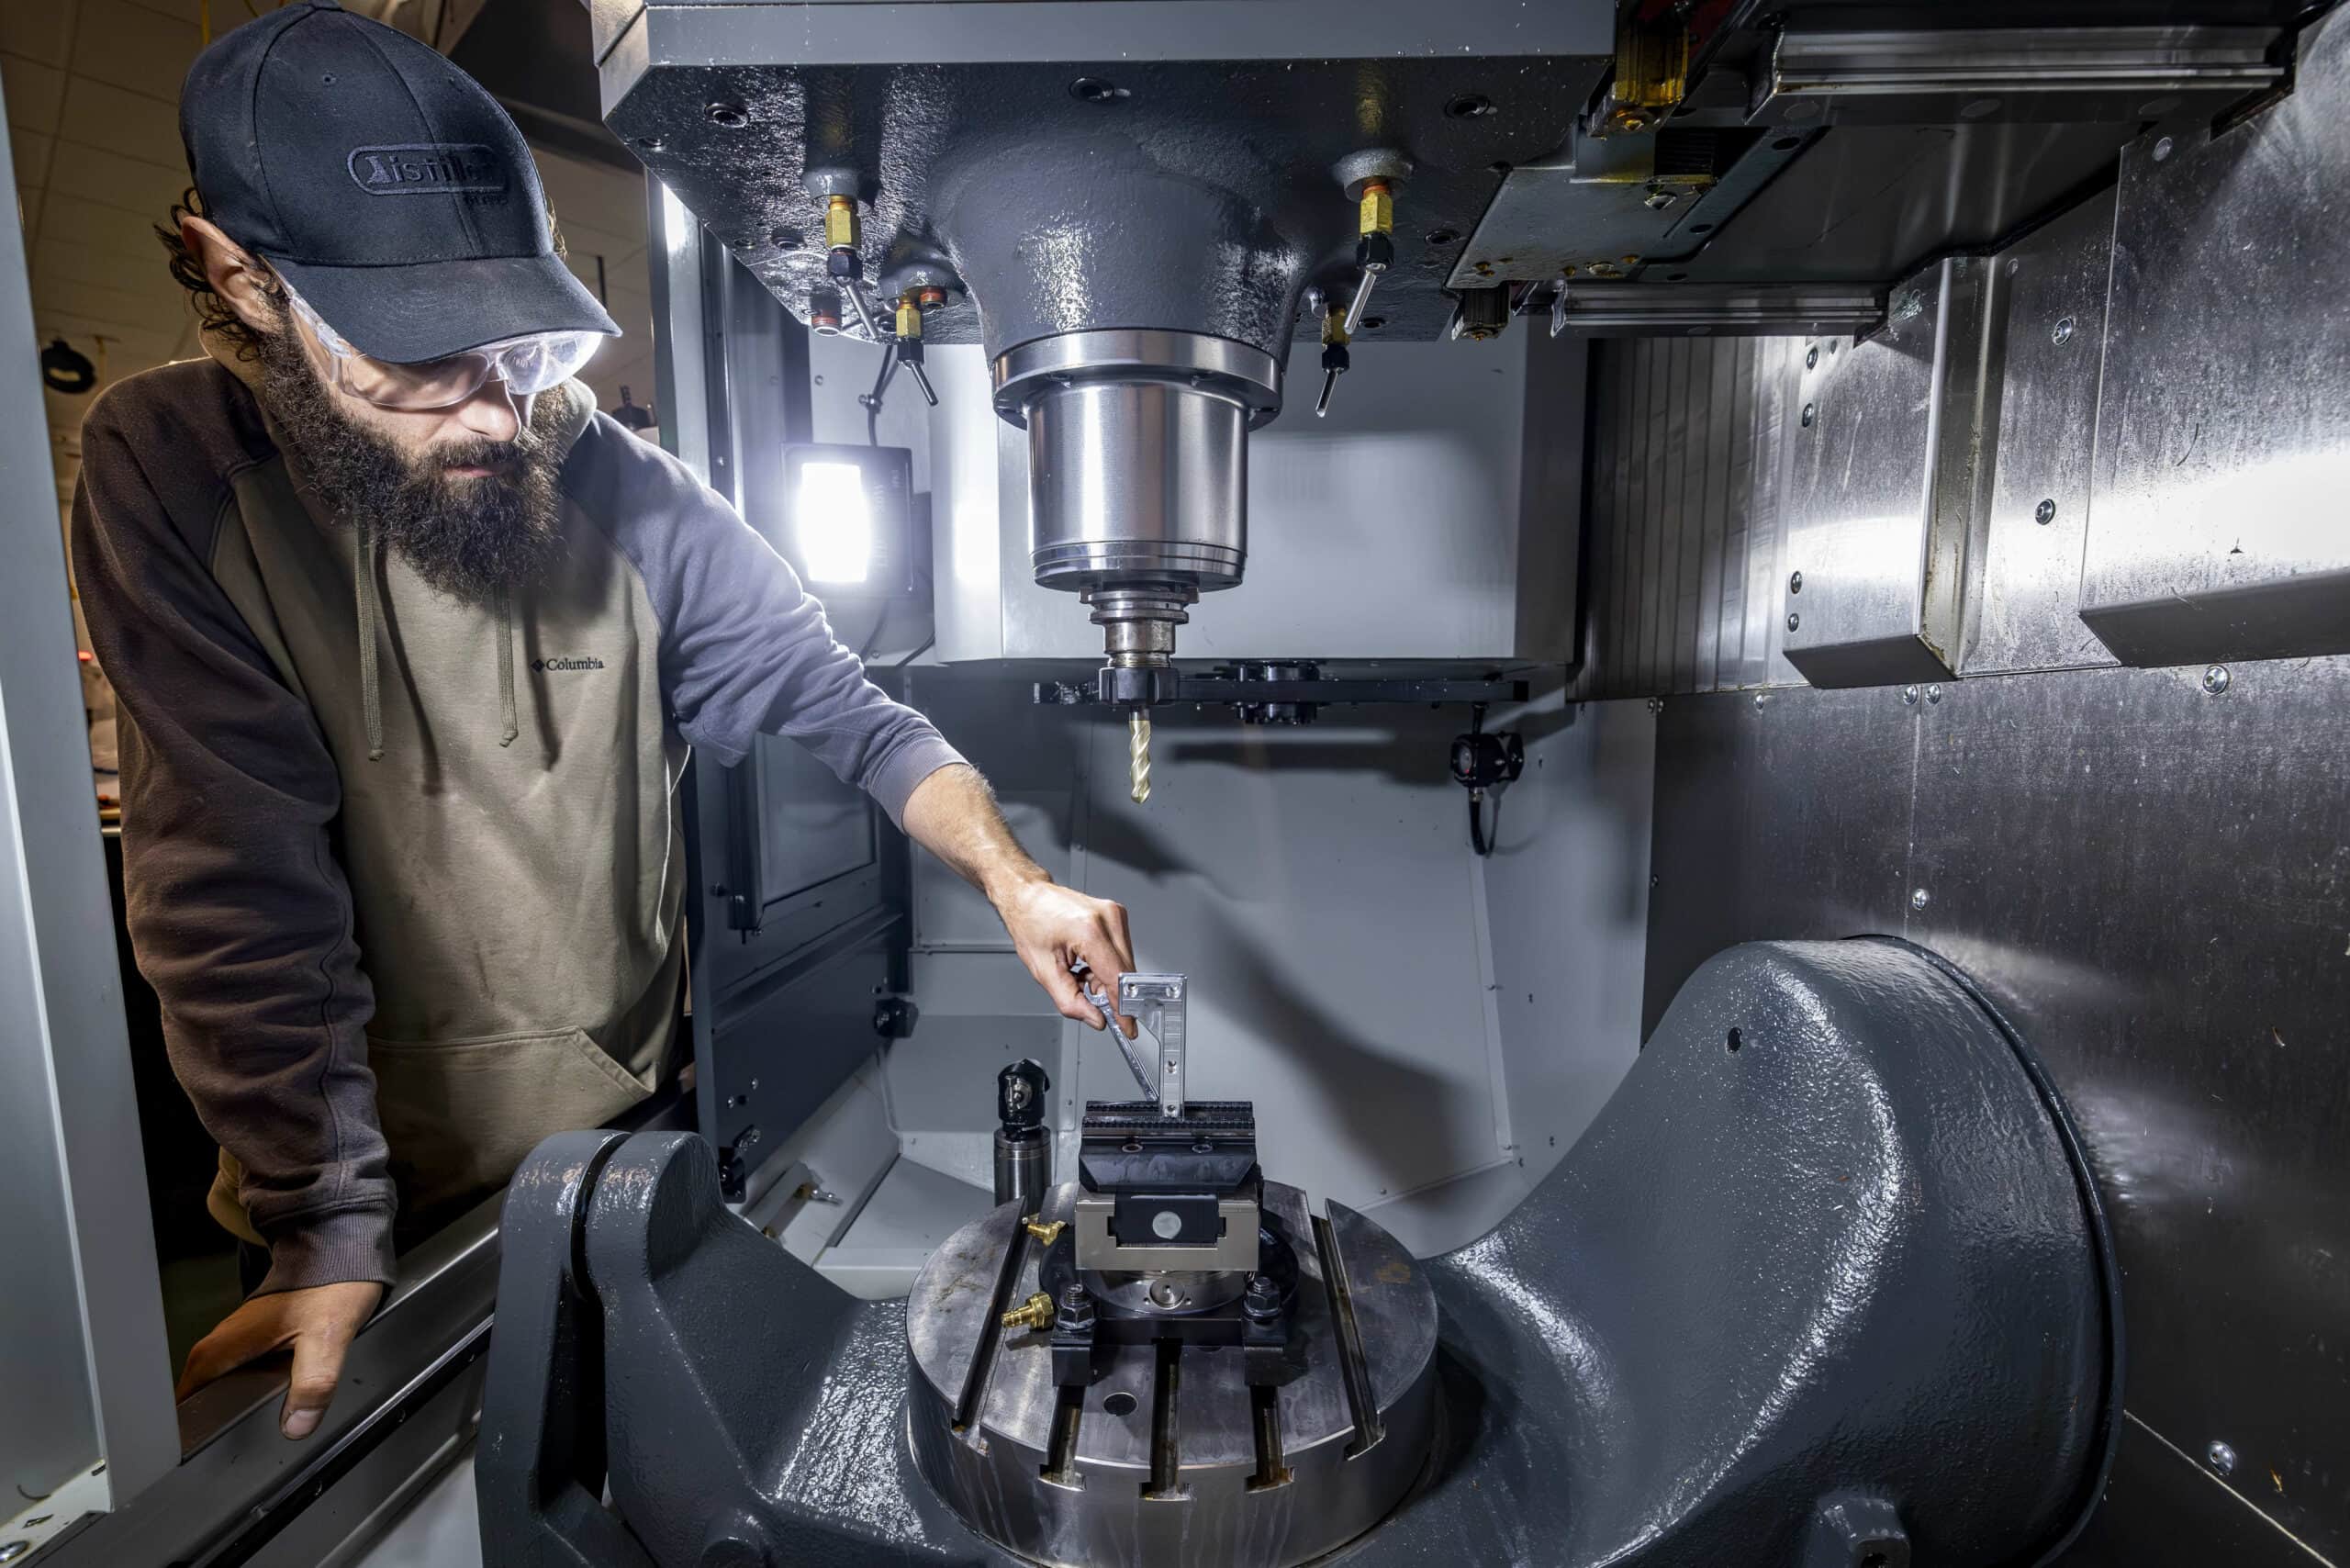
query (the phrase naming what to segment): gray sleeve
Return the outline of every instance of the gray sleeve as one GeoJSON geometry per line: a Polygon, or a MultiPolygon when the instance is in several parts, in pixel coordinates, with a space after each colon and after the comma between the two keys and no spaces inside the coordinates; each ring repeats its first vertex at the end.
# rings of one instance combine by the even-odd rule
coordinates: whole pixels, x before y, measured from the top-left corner
{"type": "Polygon", "coordinates": [[[659,625],[662,679],[674,720],[684,738],[725,764],[739,762],[760,733],[786,734],[806,745],[840,778],[869,792],[901,826],[903,807],[918,784],[936,769],[963,760],[923,715],[892,700],[867,679],[856,655],[834,637],[821,604],[806,592],[790,566],[724,501],[676,460],[599,413],[582,433],[565,464],[564,492],[606,532],[641,576],[659,625]]]}
{"type": "Polygon", "coordinates": [[[354,941],[350,895],[330,838],[341,804],[339,775],[307,704],[284,684],[209,572],[204,556],[227,498],[220,474],[200,445],[213,431],[186,429],[185,413],[135,381],[122,384],[85,420],[71,532],[77,584],[97,659],[117,690],[122,722],[123,846],[129,924],[137,962],[159,996],[169,1060],[207,1131],[243,1167],[239,1198],[273,1256],[263,1293],[348,1281],[391,1281],[394,1196],[363,1034],[374,1002],[354,941]]]}

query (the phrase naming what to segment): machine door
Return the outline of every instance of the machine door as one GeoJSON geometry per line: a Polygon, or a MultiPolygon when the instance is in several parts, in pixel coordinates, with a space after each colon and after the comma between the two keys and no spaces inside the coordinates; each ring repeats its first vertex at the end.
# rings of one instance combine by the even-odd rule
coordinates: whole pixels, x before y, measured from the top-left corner
{"type": "MultiPolygon", "coordinates": [[[[902,839],[864,793],[843,783],[795,741],[762,736],[748,757],[731,768],[697,758],[688,786],[690,979],[697,1126],[718,1151],[725,1195],[738,1203],[757,1195],[763,1162],[878,1048],[877,1008],[903,968],[907,927],[902,839]]],[[[654,187],[655,297],[663,439],[772,540],[780,538],[783,449],[809,437],[809,371],[805,329],[658,186],[654,187]]]]}

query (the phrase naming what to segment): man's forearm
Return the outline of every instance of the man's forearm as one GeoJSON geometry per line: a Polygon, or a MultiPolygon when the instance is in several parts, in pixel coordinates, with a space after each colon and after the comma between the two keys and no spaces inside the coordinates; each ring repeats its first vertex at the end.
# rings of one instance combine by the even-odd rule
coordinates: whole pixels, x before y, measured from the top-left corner
{"type": "MultiPolygon", "coordinates": [[[[1125,911],[1117,904],[1058,885],[1015,840],[982,776],[966,763],[936,768],[918,785],[907,801],[901,818],[907,834],[985,894],[1002,918],[1018,956],[1063,1015],[1100,1028],[1104,1025],[1100,1011],[1088,1002],[1071,970],[1078,964],[1106,979],[1135,968],[1125,911]]],[[[1135,1033],[1132,1022],[1121,1019],[1127,1035],[1135,1033]]],[[[1111,979],[1106,987],[1113,998],[1117,988],[1111,979]]]]}
{"type": "Polygon", "coordinates": [[[1014,890],[1024,884],[1050,881],[1048,874],[1024,851],[1012,833],[985,778],[967,763],[936,768],[917,786],[906,802],[902,816],[907,834],[988,897],[1000,910],[1014,890]]]}

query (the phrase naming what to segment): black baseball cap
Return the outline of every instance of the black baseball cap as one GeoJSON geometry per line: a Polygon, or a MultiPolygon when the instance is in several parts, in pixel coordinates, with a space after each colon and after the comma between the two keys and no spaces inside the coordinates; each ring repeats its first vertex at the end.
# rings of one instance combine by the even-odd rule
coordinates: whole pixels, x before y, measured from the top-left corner
{"type": "Polygon", "coordinates": [[[437,51],[391,28],[343,11],[330,0],[298,0],[226,33],[195,60],[182,90],[181,128],[192,177],[208,218],[232,239],[271,263],[317,312],[359,352],[397,364],[432,360],[508,338],[554,330],[620,334],[619,327],[556,255],[540,179],[527,145],[508,115],[482,87],[437,51]]]}

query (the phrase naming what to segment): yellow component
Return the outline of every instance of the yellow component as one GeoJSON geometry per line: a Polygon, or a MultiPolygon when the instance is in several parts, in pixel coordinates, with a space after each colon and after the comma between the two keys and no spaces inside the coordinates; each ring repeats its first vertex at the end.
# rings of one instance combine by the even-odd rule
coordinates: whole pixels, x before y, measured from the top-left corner
{"type": "Polygon", "coordinates": [[[1639,130],[1654,124],[1682,101],[1685,92],[1689,41],[1686,30],[1671,17],[1650,23],[1639,22],[1628,10],[1619,16],[1615,78],[1611,92],[1614,108],[1608,119],[1611,129],[1639,130]]]}
{"type": "Polygon", "coordinates": [[[1145,803],[1149,800],[1151,766],[1149,752],[1152,723],[1145,710],[1137,706],[1130,715],[1130,798],[1137,804],[1145,803]]]}
{"type": "Polygon", "coordinates": [[[826,244],[831,249],[854,249],[857,242],[857,221],[854,199],[845,195],[834,195],[829,197],[824,220],[826,244]]]}
{"type": "Polygon", "coordinates": [[[1056,1242],[1068,1225],[1065,1221],[1042,1222],[1040,1216],[1031,1215],[1023,1222],[1026,1232],[1047,1248],[1056,1242]]]}
{"type": "Polygon", "coordinates": [[[1003,1328],[1047,1329],[1054,1324],[1056,1315],[1053,1300],[1049,1294],[1040,1292],[1031,1295],[1021,1306],[1003,1315],[1001,1320],[1003,1328]]]}
{"type": "Polygon", "coordinates": [[[1359,234],[1363,235],[1392,232],[1393,226],[1393,204],[1389,185],[1383,181],[1373,180],[1365,185],[1359,203],[1359,234]]]}
{"type": "Polygon", "coordinates": [[[1345,312],[1341,309],[1334,308],[1326,312],[1321,328],[1320,341],[1326,345],[1346,345],[1351,341],[1344,326],[1345,312]]]}
{"type": "Polygon", "coordinates": [[[898,301],[895,311],[895,331],[901,339],[920,338],[922,331],[922,312],[913,293],[909,292],[898,301]]]}

